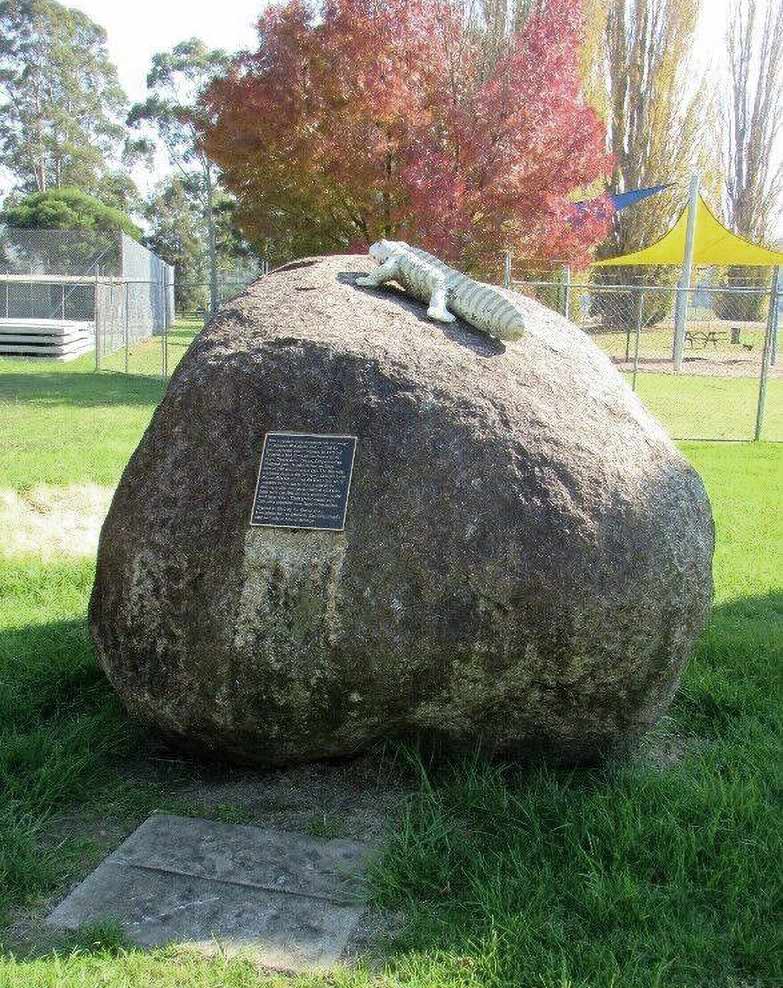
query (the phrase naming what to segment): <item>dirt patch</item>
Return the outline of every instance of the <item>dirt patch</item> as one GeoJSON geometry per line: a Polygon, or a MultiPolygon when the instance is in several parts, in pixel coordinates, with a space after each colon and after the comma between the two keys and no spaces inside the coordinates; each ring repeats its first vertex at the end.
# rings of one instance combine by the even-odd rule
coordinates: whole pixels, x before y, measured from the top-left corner
{"type": "MultiPolygon", "coordinates": [[[[746,378],[758,380],[761,370],[760,360],[722,357],[715,355],[693,356],[685,355],[683,362],[682,376],[692,375],[719,378],[746,378]]],[[[660,357],[646,356],[639,359],[638,368],[640,373],[675,374],[671,357],[660,357]]],[[[633,361],[616,356],[610,357],[621,372],[629,373],[633,371],[633,361]]],[[[773,379],[783,379],[783,363],[770,367],[769,376],[773,379]]]]}
{"type": "Polygon", "coordinates": [[[671,717],[663,716],[654,728],[640,739],[634,749],[630,752],[626,767],[652,768],[664,772],[677,766],[686,758],[703,748],[706,743],[704,739],[683,731],[671,717]]]}
{"type": "Polygon", "coordinates": [[[113,496],[113,488],[92,484],[61,487],[42,485],[24,491],[0,490],[0,528],[4,533],[0,548],[0,555],[8,557],[31,556],[47,561],[60,557],[94,557],[97,549],[99,533],[113,496]]]}
{"type": "Polygon", "coordinates": [[[376,843],[396,820],[406,796],[412,791],[412,777],[395,755],[388,755],[382,745],[360,757],[270,770],[243,769],[216,762],[212,764],[189,759],[163,748],[151,751],[146,758],[128,766],[124,774],[132,787],[148,785],[159,787],[193,813],[230,822],[252,824],[305,833],[326,838],[339,837],[376,843]]]}

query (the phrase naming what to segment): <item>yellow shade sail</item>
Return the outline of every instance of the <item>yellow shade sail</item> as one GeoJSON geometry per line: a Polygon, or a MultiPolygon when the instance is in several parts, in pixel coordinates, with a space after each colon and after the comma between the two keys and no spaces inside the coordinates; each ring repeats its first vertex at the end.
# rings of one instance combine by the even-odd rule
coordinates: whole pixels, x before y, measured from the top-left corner
{"type": "MultiPolygon", "coordinates": [[[[726,266],[730,265],[749,266],[783,266],[783,252],[767,249],[733,233],[723,226],[708,207],[703,198],[699,196],[696,221],[693,260],[694,266],[726,266]]],[[[594,266],[671,265],[682,266],[685,254],[688,219],[688,210],[686,206],[671,230],[660,239],[646,248],[627,254],[594,262],[594,266]]]]}

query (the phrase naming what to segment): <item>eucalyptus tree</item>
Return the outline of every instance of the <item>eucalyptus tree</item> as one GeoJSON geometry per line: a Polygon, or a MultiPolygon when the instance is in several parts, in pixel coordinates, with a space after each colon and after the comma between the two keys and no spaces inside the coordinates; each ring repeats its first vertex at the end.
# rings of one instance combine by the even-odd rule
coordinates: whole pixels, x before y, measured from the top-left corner
{"type": "MultiPolygon", "coordinates": [[[[207,287],[209,283],[206,225],[199,198],[193,182],[173,172],[157,185],[148,198],[143,211],[149,231],[144,243],[159,256],[176,268],[175,293],[177,311],[193,311],[209,304],[207,287]]],[[[217,266],[221,287],[239,288],[257,275],[258,261],[256,251],[243,237],[234,219],[236,200],[222,189],[218,189],[213,200],[217,266]]]]}
{"type": "Polygon", "coordinates": [[[10,172],[22,192],[45,192],[52,188],[75,186],[91,192],[96,191],[102,176],[116,168],[121,160],[125,136],[124,119],[126,99],[107,51],[105,31],[82,12],[50,0],[0,0],[0,164],[10,172]]]}
{"type": "Polygon", "coordinates": [[[170,51],[154,54],[147,78],[147,100],[132,106],[127,123],[143,135],[135,148],[152,153],[158,141],[164,146],[170,160],[188,192],[199,202],[206,228],[210,286],[210,307],[214,312],[219,302],[216,205],[218,193],[216,167],[207,156],[202,145],[201,134],[210,123],[209,111],[201,97],[213,80],[227,71],[231,58],[226,52],[209,48],[198,39],[192,38],[178,44],[170,51]]]}
{"type": "Polygon", "coordinates": [[[182,178],[172,174],[160,183],[151,193],[145,205],[144,215],[149,227],[149,232],[145,240],[146,245],[168,263],[175,267],[175,304],[178,312],[192,312],[204,306],[206,302],[205,283],[207,279],[202,231],[203,219],[201,211],[182,178]]]}

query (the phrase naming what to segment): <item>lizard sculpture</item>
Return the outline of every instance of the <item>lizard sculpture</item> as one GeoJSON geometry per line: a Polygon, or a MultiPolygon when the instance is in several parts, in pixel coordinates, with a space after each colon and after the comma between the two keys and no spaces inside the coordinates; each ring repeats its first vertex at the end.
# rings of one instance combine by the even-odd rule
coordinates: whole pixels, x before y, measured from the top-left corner
{"type": "Polygon", "coordinates": [[[391,280],[395,280],[414,296],[428,305],[427,315],[437,321],[454,322],[456,315],[478,329],[503,340],[517,340],[525,333],[525,316],[515,294],[499,287],[476,281],[447,265],[431,254],[403,242],[380,240],[370,247],[369,254],[379,262],[379,267],[369,275],[358,278],[356,284],[368,287],[377,287],[391,280]]]}

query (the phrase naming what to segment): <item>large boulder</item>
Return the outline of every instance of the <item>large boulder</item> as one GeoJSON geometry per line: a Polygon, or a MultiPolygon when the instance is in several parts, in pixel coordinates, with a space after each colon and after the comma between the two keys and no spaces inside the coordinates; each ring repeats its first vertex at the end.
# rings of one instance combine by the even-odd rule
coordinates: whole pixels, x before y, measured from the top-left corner
{"type": "Polygon", "coordinates": [[[395,288],[359,289],[354,277],[373,268],[364,257],[333,257],[290,264],[256,283],[222,310],[191,345],[122,478],[102,533],[89,618],[99,660],[130,712],[183,743],[245,761],[279,764],[355,753],[379,738],[414,736],[510,755],[545,750],[565,760],[590,760],[632,741],[664,711],[710,608],[713,529],[709,504],[700,479],[601,352],[574,325],[529,299],[526,338],[505,345],[459,322],[446,327],[427,320],[423,307],[395,288]],[[249,526],[263,439],[269,430],[357,435],[358,446],[344,532],[249,526]]]}

